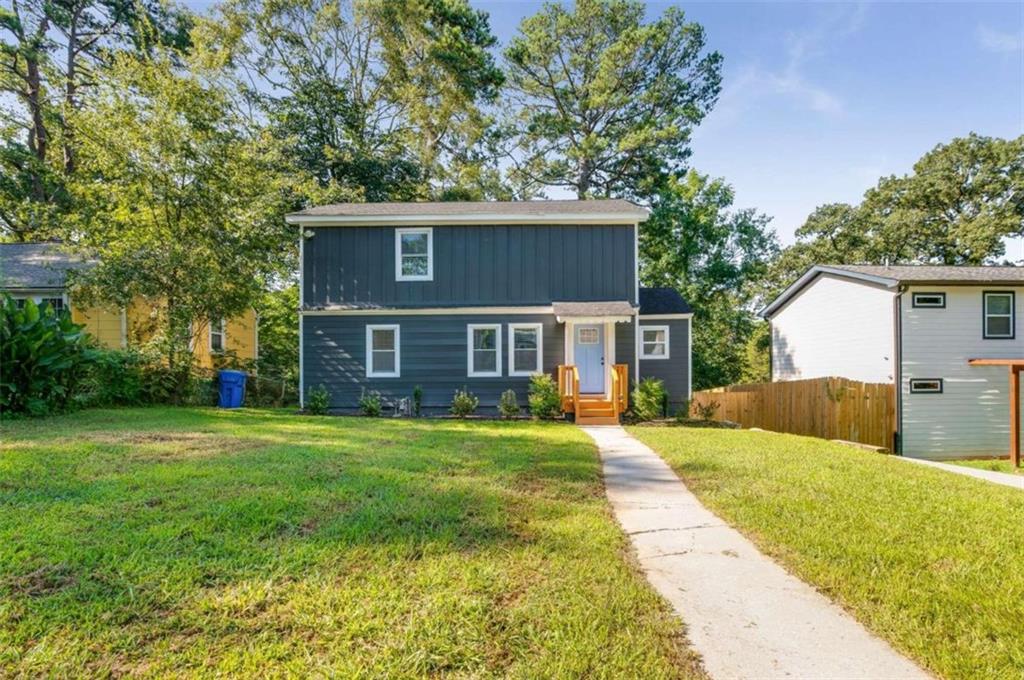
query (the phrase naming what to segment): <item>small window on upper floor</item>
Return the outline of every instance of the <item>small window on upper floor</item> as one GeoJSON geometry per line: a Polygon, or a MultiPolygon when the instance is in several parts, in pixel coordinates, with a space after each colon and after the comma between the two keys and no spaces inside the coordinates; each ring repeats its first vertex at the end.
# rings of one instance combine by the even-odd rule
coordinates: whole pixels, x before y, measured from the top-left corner
{"type": "Polygon", "coordinates": [[[1015,293],[1011,291],[989,291],[983,293],[983,339],[1013,339],[1015,335],[1015,293]]]}
{"type": "Polygon", "coordinates": [[[432,228],[398,228],[395,233],[396,273],[396,281],[431,281],[433,277],[433,249],[432,228]]]}
{"type": "Polygon", "coordinates": [[[937,292],[914,292],[912,298],[912,306],[915,308],[945,308],[946,304],[946,297],[945,293],[937,292]]]}
{"type": "Polygon", "coordinates": [[[934,393],[938,394],[943,392],[943,380],[932,378],[919,378],[910,380],[910,393],[934,393]]]}
{"type": "Polygon", "coordinates": [[[218,320],[211,320],[209,325],[210,341],[210,352],[223,352],[226,347],[226,328],[224,319],[218,320]]]}

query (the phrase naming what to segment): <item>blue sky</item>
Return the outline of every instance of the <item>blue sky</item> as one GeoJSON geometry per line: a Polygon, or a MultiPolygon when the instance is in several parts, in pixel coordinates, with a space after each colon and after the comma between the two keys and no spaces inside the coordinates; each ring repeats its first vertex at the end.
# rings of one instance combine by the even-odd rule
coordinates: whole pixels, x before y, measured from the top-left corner
{"type": "MultiPolygon", "coordinates": [[[[783,3],[701,2],[680,4],[688,18],[705,26],[709,46],[724,55],[723,93],[715,109],[695,133],[691,163],[698,171],[726,178],[736,189],[736,207],[753,207],[770,215],[783,243],[791,243],[794,231],[817,204],[840,201],[854,202],[883,175],[907,173],[921,155],[939,143],[972,131],[987,135],[1009,137],[1024,134],[1024,57],[1022,50],[1024,3],[783,3]]],[[[503,43],[513,33],[520,18],[537,10],[539,3],[473,1],[474,5],[490,12],[492,27],[503,43]]],[[[660,14],[670,3],[649,3],[649,17],[660,14]]],[[[1018,243],[1007,254],[1015,259],[1024,256],[1018,243]]]]}

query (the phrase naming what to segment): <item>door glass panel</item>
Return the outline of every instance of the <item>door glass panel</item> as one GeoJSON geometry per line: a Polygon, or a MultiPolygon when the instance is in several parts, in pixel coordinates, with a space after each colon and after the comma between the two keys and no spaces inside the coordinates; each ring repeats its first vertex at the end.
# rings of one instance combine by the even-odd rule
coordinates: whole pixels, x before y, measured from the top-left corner
{"type": "Polygon", "coordinates": [[[599,334],[597,328],[580,328],[578,331],[578,340],[579,344],[598,344],[599,338],[599,334]]]}

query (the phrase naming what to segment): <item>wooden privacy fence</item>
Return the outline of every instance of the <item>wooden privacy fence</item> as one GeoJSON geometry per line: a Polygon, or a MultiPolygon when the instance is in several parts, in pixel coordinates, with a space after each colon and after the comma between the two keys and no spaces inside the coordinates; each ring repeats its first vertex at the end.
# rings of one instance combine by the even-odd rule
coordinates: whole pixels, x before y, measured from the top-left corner
{"type": "Polygon", "coordinates": [[[746,428],[756,427],[768,430],[832,439],[848,440],[892,449],[895,412],[895,387],[889,383],[865,383],[840,378],[831,377],[784,382],[739,385],[694,392],[693,405],[720,404],[713,419],[733,421],[746,428]]]}

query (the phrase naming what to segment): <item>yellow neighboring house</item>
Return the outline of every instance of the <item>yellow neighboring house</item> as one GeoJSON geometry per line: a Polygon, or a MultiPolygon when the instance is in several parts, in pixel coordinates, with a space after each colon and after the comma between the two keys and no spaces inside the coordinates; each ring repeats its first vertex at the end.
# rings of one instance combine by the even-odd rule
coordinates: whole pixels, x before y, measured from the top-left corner
{"type": "MultiPolygon", "coordinates": [[[[152,337],[158,312],[157,306],[139,298],[125,309],[119,309],[76,305],[66,286],[66,271],[87,266],[71,257],[55,243],[0,243],[0,290],[17,299],[32,299],[38,303],[46,301],[58,309],[70,309],[72,320],[80,324],[103,345],[110,348],[124,348],[140,344],[152,337]]],[[[241,360],[255,360],[258,356],[258,331],[255,311],[250,309],[241,316],[212,324],[204,320],[196,323],[192,350],[198,366],[213,369],[217,355],[231,354],[241,360]]]]}

